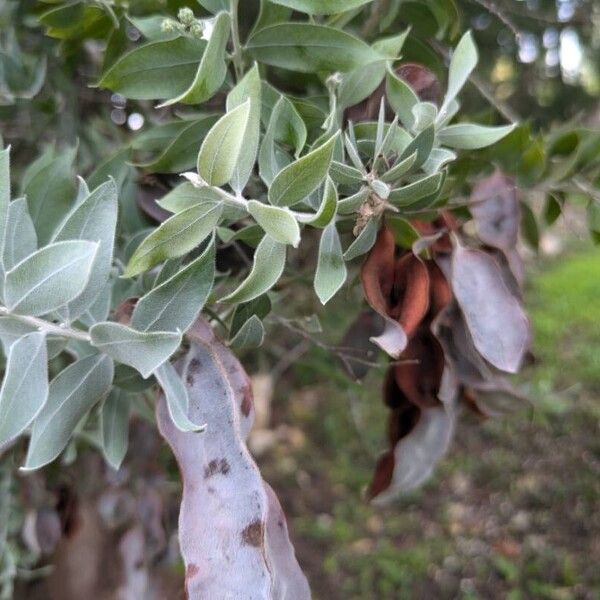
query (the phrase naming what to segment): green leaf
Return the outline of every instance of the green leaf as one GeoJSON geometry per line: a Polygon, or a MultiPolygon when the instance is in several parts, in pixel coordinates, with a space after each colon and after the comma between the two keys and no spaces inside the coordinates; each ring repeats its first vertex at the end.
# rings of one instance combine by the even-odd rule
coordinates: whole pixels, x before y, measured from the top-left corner
{"type": "Polygon", "coordinates": [[[363,173],[354,167],[337,161],[333,160],[330,166],[330,171],[329,173],[332,179],[337,183],[344,185],[351,185],[361,183],[364,179],[363,173]]]}
{"type": "Polygon", "coordinates": [[[279,100],[276,105],[273,112],[274,134],[274,140],[291,147],[294,149],[294,155],[297,159],[306,143],[307,135],[307,131],[305,123],[290,99],[283,95],[281,95],[281,106],[279,100]]]}
{"type": "Polygon", "coordinates": [[[363,6],[373,1],[371,0],[270,0],[275,4],[281,5],[302,12],[312,15],[330,15],[352,10],[363,6]]]}
{"type": "Polygon", "coordinates": [[[297,217],[300,222],[306,223],[314,227],[322,228],[327,226],[334,218],[337,212],[338,200],[337,188],[330,177],[328,177],[322,191],[322,197],[318,212],[314,215],[303,214],[297,217]]]}
{"type": "Polygon", "coordinates": [[[376,40],[372,45],[373,49],[377,51],[379,54],[388,59],[396,60],[400,57],[400,53],[410,32],[410,27],[409,27],[399,34],[376,40]]]}
{"type": "Polygon", "coordinates": [[[227,65],[225,61],[225,51],[230,33],[230,15],[226,12],[220,12],[215,19],[211,35],[203,54],[195,76],[189,87],[181,94],[161,104],[156,108],[162,108],[176,103],[193,104],[200,104],[207,101],[219,90],[225,79],[227,72],[227,65]]]}
{"type": "MultiPolygon", "coordinates": [[[[282,128],[279,124],[282,120],[285,128],[286,116],[286,112],[290,118],[293,113],[289,112],[289,108],[287,105],[287,98],[280,96],[279,100],[275,104],[271,113],[267,128],[260,147],[259,158],[259,174],[267,186],[270,186],[276,176],[290,161],[289,156],[276,145],[277,137],[282,128]]],[[[306,128],[304,128],[302,146],[303,147],[306,140],[306,128]]],[[[298,149],[299,141],[296,146],[298,149]]],[[[293,120],[288,122],[292,124],[293,120]]]]}
{"type": "Polygon", "coordinates": [[[114,372],[112,360],[107,356],[100,354],[92,354],[73,363],[58,374],[50,383],[47,401],[34,422],[25,463],[23,470],[32,470],[37,469],[53,461],[65,448],[77,425],[87,412],[109,392],[114,372]]]}
{"type": "Polygon", "coordinates": [[[288,21],[293,11],[287,7],[277,5],[268,0],[260,0],[260,4],[259,13],[255,23],[251,31],[251,36],[254,32],[274,24],[288,21]]]}
{"type": "Polygon", "coordinates": [[[103,403],[101,414],[102,448],[104,457],[111,467],[118,471],[126,454],[128,445],[129,431],[129,420],[132,401],[132,397],[126,392],[118,388],[114,388],[103,403]]]}
{"type": "Polygon", "coordinates": [[[221,11],[229,11],[231,8],[230,4],[230,0],[198,0],[199,4],[211,13],[216,14],[221,11]]]}
{"type": "Polygon", "coordinates": [[[151,42],[134,49],[123,56],[106,72],[98,83],[99,87],[108,88],[128,98],[140,100],[167,99],[181,95],[188,89],[195,76],[198,65],[202,58],[207,43],[202,40],[183,36],[172,39],[151,42]]]}
{"type": "Polygon", "coordinates": [[[502,126],[494,127],[465,123],[460,123],[446,127],[439,131],[438,135],[440,144],[459,149],[477,149],[489,146],[499,141],[511,132],[515,128],[514,124],[502,126]]]}
{"type": "Polygon", "coordinates": [[[35,331],[24,336],[13,343],[10,349],[0,392],[0,447],[19,436],[33,421],[46,402],[48,393],[47,353],[45,335],[35,331]]]}
{"type": "Polygon", "coordinates": [[[433,126],[430,126],[419,133],[405,148],[399,158],[399,160],[403,160],[408,157],[414,152],[417,151],[417,156],[411,168],[413,171],[422,166],[431,153],[435,139],[435,130],[433,126]]]}
{"type": "Polygon", "coordinates": [[[250,114],[251,102],[249,98],[245,103],[240,105],[220,118],[211,129],[204,139],[198,155],[197,165],[198,173],[209,185],[220,186],[225,184],[232,178],[242,150],[246,130],[250,114]]]}
{"type": "Polygon", "coordinates": [[[379,227],[379,219],[371,218],[343,255],[344,261],[349,261],[368,252],[372,247],[376,240],[379,227]]]}
{"type": "MultiPolygon", "coordinates": [[[[184,127],[179,127],[177,131],[169,135],[166,146],[158,157],[150,161],[142,163],[135,163],[138,167],[146,169],[152,172],[165,173],[179,173],[195,167],[199,150],[203,139],[218,119],[218,115],[209,115],[188,123],[175,123],[184,127]]],[[[142,137],[136,144],[144,144],[141,149],[151,149],[142,137]]]]}
{"type": "Polygon", "coordinates": [[[436,105],[430,102],[420,102],[413,106],[412,109],[414,120],[414,124],[413,126],[416,131],[420,131],[434,124],[438,115],[438,110],[436,105]]]}
{"type": "Polygon", "coordinates": [[[242,325],[228,345],[235,350],[257,348],[261,346],[264,340],[265,334],[264,325],[257,315],[254,314],[242,325]]]}
{"type": "Polygon", "coordinates": [[[256,315],[259,320],[263,320],[270,312],[272,307],[268,294],[264,294],[248,302],[240,304],[236,306],[230,328],[230,337],[234,337],[244,324],[249,320],[252,315],[256,315]]]}
{"type": "Polygon", "coordinates": [[[98,244],[87,241],[64,241],[51,244],[33,253],[7,272],[5,280],[5,299],[7,307],[11,312],[35,316],[45,314],[61,307],[78,297],[83,291],[89,279],[93,263],[98,250],[98,244]]]}
{"type": "Polygon", "coordinates": [[[323,144],[284,168],[274,179],[268,192],[269,202],[276,206],[290,206],[302,200],[316,189],[323,181],[327,175],[331,161],[335,144],[338,134],[336,134],[323,144]]]}
{"type": "Polygon", "coordinates": [[[94,261],[88,283],[83,293],[67,305],[63,313],[67,321],[72,321],[78,318],[95,300],[103,290],[109,278],[112,266],[118,209],[117,188],[114,180],[109,180],[91,192],[88,197],[75,207],[58,230],[52,241],[56,242],[68,240],[85,240],[99,243],[99,248],[94,261]]]}
{"type": "Polygon", "coordinates": [[[79,40],[87,38],[102,38],[107,34],[113,24],[112,20],[102,6],[95,6],[79,1],[48,10],[39,17],[40,22],[47,26],[46,35],[59,39],[68,40],[79,40]]]}
{"type": "Polygon", "coordinates": [[[156,368],[167,360],[178,348],[182,337],[181,333],[165,332],[140,332],[122,324],[110,322],[103,322],[94,325],[90,330],[91,341],[92,345],[119,362],[133,367],[145,378],[149,377],[156,368]]]}
{"type": "Polygon", "coordinates": [[[283,23],[267,27],[253,34],[248,41],[246,47],[252,56],[261,63],[306,73],[341,71],[349,71],[356,67],[374,62],[380,58],[378,53],[361,40],[340,30],[320,25],[301,23],[283,23]]]}
{"type": "Polygon", "coordinates": [[[253,170],[259,146],[261,106],[261,82],[258,68],[256,64],[231,91],[227,97],[226,107],[228,112],[241,105],[249,99],[250,107],[243,143],[243,150],[240,154],[230,181],[232,188],[237,192],[241,192],[247,183],[253,170]]]}
{"type": "Polygon", "coordinates": [[[533,250],[537,251],[539,248],[540,238],[539,229],[535,215],[529,205],[524,202],[520,202],[521,210],[521,235],[526,242],[533,250]]]}
{"type": "Polygon", "coordinates": [[[159,200],[156,202],[159,206],[172,213],[179,213],[192,207],[205,203],[217,203],[221,202],[221,198],[214,188],[206,186],[200,188],[194,185],[190,182],[186,182],[174,188],[159,200]]]}
{"type": "Polygon", "coordinates": [[[175,37],[177,34],[174,32],[166,32],[162,30],[162,25],[165,20],[165,17],[161,15],[153,15],[145,17],[138,17],[127,15],[126,18],[146,39],[153,41],[167,39],[175,37]]]}
{"type": "Polygon", "coordinates": [[[223,298],[222,302],[232,303],[247,302],[261,295],[273,287],[283,273],[286,257],[286,245],[278,242],[268,235],[265,235],[259,244],[254,255],[252,268],[246,279],[230,294],[223,298]]]}
{"type": "Polygon", "coordinates": [[[341,215],[348,215],[357,212],[362,204],[366,201],[370,193],[370,188],[364,186],[356,193],[343,199],[339,200],[337,207],[337,212],[341,215]]]}
{"type": "Polygon", "coordinates": [[[142,242],[135,251],[128,264],[124,276],[131,277],[152,267],[170,258],[175,258],[183,255],[192,250],[211,234],[218,222],[222,211],[222,203],[207,201],[192,206],[174,215],[165,221],[142,242]]]}
{"type": "Polygon", "coordinates": [[[562,212],[563,201],[560,195],[555,193],[548,193],[545,203],[544,208],[544,220],[546,224],[550,226],[555,223],[557,219],[561,216],[562,212]]]}
{"type": "Polygon", "coordinates": [[[377,88],[385,76],[386,70],[386,60],[381,59],[368,65],[358,67],[344,74],[340,85],[338,89],[338,106],[343,109],[357,104],[372,94],[377,88]]]}
{"type": "Polygon", "coordinates": [[[448,84],[448,89],[439,113],[444,113],[451,101],[454,100],[468,79],[478,62],[478,54],[477,49],[473,40],[472,34],[469,30],[463,36],[459,42],[452,55],[449,67],[448,84]]]}
{"type": "Polygon", "coordinates": [[[412,110],[414,106],[420,102],[418,97],[409,85],[405,81],[398,77],[392,69],[388,68],[386,75],[386,95],[390,104],[397,115],[401,123],[408,129],[412,129],[415,120],[412,110]]]}
{"type": "Polygon", "coordinates": [[[389,195],[388,200],[392,205],[401,207],[410,206],[415,202],[438,191],[443,181],[443,173],[435,173],[400,188],[392,190],[389,195]]]}
{"type": "Polygon", "coordinates": [[[178,331],[185,332],[193,323],[202,309],[212,288],[215,271],[215,244],[212,240],[205,251],[198,257],[172,276],[143,296],[137,303],[132,315],[131,321],[132,327],[140,331],[178,331]]]}
{"type": "Polygon", "coordinates": [[[347,271],[343,256],[342,247],[335,223],[332,221],[322,232],[319,248],[317,268],[315,273],[314,286],[317,295],[322,304],[326,304],[337,292],[342,286],[346,280],[347,276],[347,271]]]}
{"type": "Polygon", "coordinates": [[[275,206],[270,206],[251,199],[248,203],[248,211],[265,232],[279,242],[297,247],[300,241],[300,230],[297,221],[289,209],[275,206]]]}
{"type": "Polygon", "coordinates": [[[5,271],[10,269],[27,256],[32,253],[37,249],[37,237],[33,223],[29,215],[26,198],[20,198],[10,203],[8,207],[8,215],[6,223],[6,229],[2,259],[5,271]]]}
{"type": "Polygon", "coordinates": [[[408,220],[401,218],[388,218],[385,223],[392,231],[397,244],[402,247],[407,249],[411,249],[416,241],[420,239],[420,234],[408,220]]]}
{"type": "Polygon", "coordinates": [[[457,157],[456,153],[453,152],[444,148],[433,148],[428,158],[422,166],[423,171],[428,174],[432,174],[438,172],[450,162],[454,161],[457,157]]]}
{"type": "Polygon", "coordinates": [[[23,188],[23,194],[27,199],[29,212],[37,232],[40,245],[47,243],[71,206],[75,191],[75,184],[72,172],[72,165],[76,150],[68,150],[63,152],[56,158],[46,164],[35,173],[23,188]]]}
{"type": "Polygon", "coordinates": [[[115,366],[115,369],[113,385],[127,392],[139,393],[150,388],[155,382],[151,379],[143,379],[135,369],[123,364],[119,364],[115,366]]]}
{"type": "Polygon", "coordinates": [[[418,151],[415,151],[404,159],[398,161],[394,166],[382,175],[381,180],[387,183],[394,183],[411,170],[417,159],[418,151]]]}
{"type": "Polygon", "coordinates": [[[194,424],[188,417],[189,399],[187,390],[175,368],[167,361],[155,370],[155,375],[165,395],[168,411],[173,422],[178,429],[185,432],[193,431],[198,432],[202,431],[206,428],[206,424],[194,424]]]}

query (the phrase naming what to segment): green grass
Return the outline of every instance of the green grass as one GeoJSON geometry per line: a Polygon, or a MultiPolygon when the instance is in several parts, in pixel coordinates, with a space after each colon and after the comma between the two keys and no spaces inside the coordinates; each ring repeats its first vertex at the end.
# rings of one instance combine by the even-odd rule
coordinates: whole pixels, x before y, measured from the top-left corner
{"type": "Polygon", "coordinates": [[[571,385],[575,382],[594,392],[600,392],[600,248],[566,259],[560,259],[536,277],[527,295],[528,308],[531,313],[535,333],[534,348],[540,363],[537,369],[536,378],[559,387],[571,385]]]}
{"type": "MultiPolygon", "coordinates": [[[[530,393],[533,406],[505,419],[481,423],[467,416],[459,427],[453,449],[429,484],[383,511],[365,504],[361,495],[370,478],[376,455],[383,448],[387,414],[380,400],[381,371],[374,371],[362,386],[352,384],[339,375],[339,365],[323,350],[315,349],[296,365],[290,387],[301,391],[283,399],[274,407],[279,420],[303,430],[305,442],[295,446],[281,442],[263,461],[263,471],[282,497],[301,561],[309,576],[315,598],[334,600],[450,598],[570,599],[600,597],[600,579],[596,567],[600,559],[600,547],[595,540],[600,533],[598,465],[600,461],[599,411],[600,381],[600,248],[561,258],[542,266],[532,277],[525,294],[534,332],[535,365],[527,368],[521,379],[530,393]]],[[[338,303],[339,313],[323,327],[339,338],[346,320],[345,307],[356,299],[344,298],[338,303]]]]}

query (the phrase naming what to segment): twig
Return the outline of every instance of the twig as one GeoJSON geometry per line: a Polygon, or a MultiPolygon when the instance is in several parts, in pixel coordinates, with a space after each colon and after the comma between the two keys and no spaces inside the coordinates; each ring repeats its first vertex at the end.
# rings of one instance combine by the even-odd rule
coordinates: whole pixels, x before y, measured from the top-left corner
{"type": "Polygon", "coordinates": [[[369,17],[365,22],[361,30],[361,36],[367,38],[377,30],[383,14],[388,10],[389,4],[389,0],[375,0],[371,8],[371,12],[369,17]]]}
{"type": "Polygon", "coordinates": [[[473,2],[481,6],[494,16],[510,30],[517,39],[521,38],[522,33],[516,25],[496,4],[496,3],[490,0],[470,0],[473,2]]]}
{"type": "Polygon", "coordinates": [[[65,338],[69,338],[89,342],[91,339],[89,334],[82,330],[68,327],[64,325],[58,325],[36,317],[13,314],[4,306],[0,306],[0,315],[9,316],[22,322],[30,325],[38,330],[48,334],[55,335],[65,338]]]}

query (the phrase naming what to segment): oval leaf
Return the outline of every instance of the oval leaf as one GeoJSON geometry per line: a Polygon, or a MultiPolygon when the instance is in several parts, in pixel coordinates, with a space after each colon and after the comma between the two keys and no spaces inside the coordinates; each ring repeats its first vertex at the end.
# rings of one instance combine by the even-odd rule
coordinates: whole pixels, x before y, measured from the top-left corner
{"type": "Polygon", "coordinates": [[[261,82],[257,64],[255,65],[231,91],[228,95],[226,105],[228,112],[243,104],[246,100],[250,100],[250,109],[244,137],[243,150],[240,154],[230,181],[232,187],[236,192],[241,192],[247,183],[253,170],[258,150],[260,133],[261,99],[261,82]]]}
{"type": "Polygon", "coordinates": [[[84,290],[89,279],[91,270],[99,244],[87,241],[65,241],[51,244],[33,253],[7,272],[5,282],[5,299],[7,306],[11,312],[36,316],[42,315],[60,308],[80,295],[84,290]]]}
{"type": "Polygon", "coordinates": [[[331,161],[337,136],[337,134],[323,144],[296,161],[285,167],[275,178],[269,189],[268,197],[270,203],[276,206],[290,206],[302,200],[316,189],[323,181],[327,175],[331,161]]]}
{"type": "Polygon", "coordinates": [[[270,289],[279,279],[284,269],[286,257],[286,245],[276,241],[268,235],[265,235],[259,244],[254,254],[253,265],[248,277],[241,283],[239,287],[230,294],[222,299],[223,302],[235,303],[246,302],[258,297],[270,289]]]}
{"type": "Polygon", "coordinates": [[[210,38],[203,54],[195,76],[188,89],[178,96],[163,103],[156,108],[160,108],[180,102],[186,104],[201,104],[211,98],[219,89],[224,82],[227,71],[227,66],[225,60],[225,49],[229,38],[230,28],[230,15],[226,12],[220,12],[215,20],[210,38]]]}
{"type": "Polygon", "coordinates": [[[2,257],[4,269],[8,270],[37,249],[37,237],[34,225],[28,211],[27,202],[25,198],[21,198],[9,203],[6,224],[3,253],[2,257]]]}
{"type": "Polygon", "coordinates": [[[129,262],[124,276],[131,277],[152,267],[170,258],[174,258],[184,255],[200,244],[216,227],[222,211],[222,204],[215,202],[208,201],[191,207],[176,214],[168,219],[149,235],[136,249],[129,262]]]}
{"type": "Polygon", "coordinates": [[[248,211],[262,228],[267,233],[276,240],[284,244],[290,244],[296,248],[300,241],[300,231],[298,223],[289,209],[274,206],[270,206],[251,199],[248,203],[248,211]]]}
{"type": "Polygon", "coordinates": [[[96,299],[105,287],[111,271],[118,210],[117,189],[115,182],[111,179],[98,187],[85,198],[68,216],[55,235],[53,241],[76,240],[85,240],[99,243],[99,248],[94,261],[88,283],[83,293],[67,305],[64,313],[68,322],[78,318],[96,299]]]}
{"type": "Polygon", "coordinates": [[[329,15],[349,11],[372,2],[372,0],[270,0],[275,4],[291,8],[291,9],[313,15],[329,15]]]}
{"type": "Polygon", "coordinates": [[[341,71],[349,71],[356,67],[374,62],[381,58],[378,53],[361,40],[343,31],[325,26],[301,23],[284,23],[267,27],[253,34],[246,45],[248,51],[261,63],[306,73],[341,71]]]}
{"type": "Polygon", "coordinates": [[[342,286],[346,280],[347,274],[347,269],[344,261],[341,243],[335,223],[332,221],[323,231],[320,242],[317,267],[315,275],[314,284],[315,291],[322,304],[326,304],[337,292],[342,286]]]}
{"type": "Polygon", "coordinates": [[[113,358],[117,361],[135,368],[145,378],[149,377],[155,369],[167,360],[179,346],[181,339],[181,333],[165,332],[140,332],[122,324],[110,322],[96,323],[90,330],[91,343],[100,350],[113,358]]]}
{"type": "Polygon", "coordinates": [[[215,245],[212,241],[203,254],[185,266],[178,272],[153,289],[141,298],[136,305],[131,318],[131,323],[134,328],[140,331],[186,331],[196,319],[203,307],[212,288],[215,271],[215,245]]]}
{"type": "Polygon", "coordinates": [[[459,149],[477,149],[486,147],[494,144],[509,134],[516,126],[515,124],[502,126],[494,127],[465,123],[459,123],[443,128],[438,134],[440,143],[444,145],[459,149]]]}
{"type": "Polygon", "coordinates": [[[121,94],[127,98],[140,100],[163,99],[175,97],[185,92],[194,78],[199,63],[202,59],[206,43],[202,40],[185,36],[180,36],[173,39],[151,42],[135,49],[122,56],[103,76],[98,85],[121,94]]]}
{"type": "Polygon", "coordinates": [[[242,148],[250,113],[251,101],[247,100],[244,104],[240,105],[220,118],[211,129],[205,138],[198,154],[197,169],[199,174],[209,185],[220,186],[228,182],[233,176],[242,148]]]}
{"type": "Polygon", "coordinates": [[[472,34],[469,30],[463,36],[454,51],[451,58],[449,69],[447,94],[445,96],[441,111],[443,113],[451,102],[458,94],[471,74],[478,62],[478,52],[473,40],[472,34]]]}
{"type": "Polygon", "coordinates": [[[14,342],[10,348],[0,395],[0,447],[14,439],[24,431],[35,418],[46,402],[48,391],[47,354],[45,337],[43,333],[35,332],[26,335],[14,342]]]}
{"type": "Polygon", "coordinates": [[[206,424],[196,424],[188,418],[189,400],[187,390],[175,368],[167,361],[158,368],[154,373],[162,389],[166,399],[167,406],[171,419],[179,431],[188,432],[192,431],[197,432],[202,431],[206,428],[206,424]]]}
{"type": "Polygon", "coordinates": [[[106,460],[115,470],[119,469],[127,451],[129,432],[129,421],[132,399],[128,393],[118,388],[114,388],[107,397],[102,407],[101,416],[102,446],[104,456],[106,460]]]}
{"type": "Polygon", "coordinates": [[[59,373],[50,383],[47,402],[34,422],[28,449],[24,470],[32,470],[37,469],[51,462],[63,451],[78,423],[89,410],[107,394],[111,386],[114,370],[112,361],[107,355],[93,354],[75,362],[59,373]]]}

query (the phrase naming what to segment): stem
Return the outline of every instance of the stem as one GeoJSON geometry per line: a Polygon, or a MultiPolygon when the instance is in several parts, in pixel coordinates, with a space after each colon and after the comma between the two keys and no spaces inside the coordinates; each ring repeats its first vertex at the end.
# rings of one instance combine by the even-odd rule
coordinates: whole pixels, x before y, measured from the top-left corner
{"type": "Polygon", "coordinates": [[[248,211],[248,201],[241,196],[235,196],[227,192],[221,188],[215,187],[211,187],[211,189],[218,193],[222,200],[229,205],[243,210],[248,211]]]}
{"type": "Polygon", "coordinates": [[[55,335],[65,338],[69,338],[89,342],[91,338],[88,333],[82,330],[68,327],[63,325],[58,325],[36,317],[13,314],[4,306],[0,306],[0,315],[4,315],[9,316],[15,319],[32,326],[41,331],[48,334],[55,335]]]}
{"type": "Polygon", "coordinates": [[[236,81],[239,81],[243,75],[243,63],[242,50],[239,35],[238,12],[238,8],[239,0],[231,0],[231,28],[233,48],[233,53],[232,57],[236,76],[236,81]]]}

